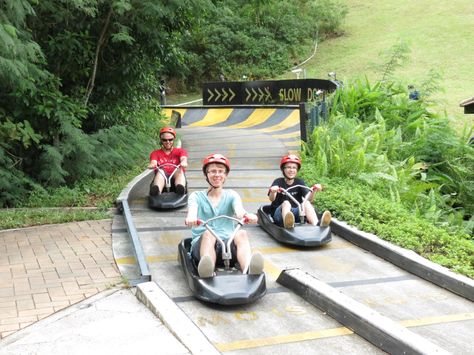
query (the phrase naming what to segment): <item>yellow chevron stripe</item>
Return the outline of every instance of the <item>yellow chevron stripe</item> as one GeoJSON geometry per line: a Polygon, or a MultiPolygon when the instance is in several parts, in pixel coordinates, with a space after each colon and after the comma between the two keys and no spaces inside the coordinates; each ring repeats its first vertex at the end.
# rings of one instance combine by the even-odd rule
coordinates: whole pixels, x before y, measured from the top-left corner
{"type": "Polygon", "coordinates": [[[249,117],[244,121],[240,123],[229,126],[229,128],[246,128],[254,126],[262,123],[268,120],[268,119],[272,114],[276,112],[276,109],[255,109],[249,117]]]}
{"type": "Polygon", "coordinates": [[[186,108],[164,108],[162,111],[167,118],[170,119],[171,119],[172,111],[176,111],[180,113],[181,115],[181,117],[183,117],[187,110],[186,108]]]}
{"type": "Polygon", "coordinates": [[[290,115],[277,125],[259,130],[261,132],[270,133],[268,132],[273,132],[286,129],[292,127],[296,125],[299,125],[299,112],[298,110],[294,110],[290,115]]]}
{"type": "Polygon", "coordinates": [[[194,127],[199,126],[210,126],[218,124],[226,121],[234,109],[230,108],[221,109],[223,108],[218,108],[216,109],[209,109],[207,113],[203,119],[199,121],[193,123],[188,126],[190,126],[194,127]]]}

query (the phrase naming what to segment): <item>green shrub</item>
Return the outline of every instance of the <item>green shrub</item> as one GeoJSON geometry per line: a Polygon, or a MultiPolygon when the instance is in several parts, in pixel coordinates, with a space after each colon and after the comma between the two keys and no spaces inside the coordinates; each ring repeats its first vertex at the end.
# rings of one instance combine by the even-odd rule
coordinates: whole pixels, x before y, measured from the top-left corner
{"type": "Polygon", "coordinates": [[[93,220],[106,219],[110,218],[110,214],[105,210],[58,209],[30,209],[26,210],[18,209],[13,210],[4,210],[0,211],[0,230],[6,229],[21,228],[38,225],[47,224],[64,223],[76,221],[93,220]]]}
{"type": "Polygon", "coordinates": [[[370,185],[374,189],[391,197],[393,201],[398,202],[413,210],[418,215],[438,225],[455,230],[460,228],[470,234],[474,231],[474,147],[466,143],[473,130],[466,129],[461,136],[452,129],[446,116],[432,113],[427,102],[409,100],[406,92],[401,89],[401,84],[390,82],[372,84],[367,80],[357,80],[353,83],[348,83],[333,96],[329,121],[318,127],[311,133],[309,141],[305,148],[305,161],[313,165],[316,176],[349,177],[370,185]]]}
{"type": "MultiPolygon", "coordinates": [[[[415,215],[401,205],[383,196],[368,185],[345,178],[323,178],[319,180],[325,187],[324,191],[317,194],[315,200],[315,207],[321,211],[327,209],[331,211],[335,217],[366,232],[372,233],[383,239],[400,246],[414,251],[427,258],[456,272],[461,273],[470,277],[474,277],[474,243],[466,233],[454,232],[435,226],[428,221],[415,215]]],[[[303,177],[308,181],[314,182],[314,174],[310,168],[304,168],[303,177]]]]}

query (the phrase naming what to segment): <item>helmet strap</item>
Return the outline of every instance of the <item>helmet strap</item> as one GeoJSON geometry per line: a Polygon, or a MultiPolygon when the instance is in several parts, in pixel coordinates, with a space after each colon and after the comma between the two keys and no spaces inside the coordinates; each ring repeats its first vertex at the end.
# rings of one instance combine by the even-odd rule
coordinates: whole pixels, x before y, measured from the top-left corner
{"type": "Polygon", "coordinates": [[[210,185],[210,189],[209,191],[208,189],[208,193],[213,189],[217,189],[217,187],[211,184],[211,183],[207,177],[206,175],[206,180],[209,185],[210,185]]]}
{"type": "Polygon", "coordinates": [[[289,181],[296,179],[294,178],[290,178],[285,174],[285,170],[284,169],[280,169],[282,170],[282,173],[286,181],[289,180],[291,180],[289,181]]]}

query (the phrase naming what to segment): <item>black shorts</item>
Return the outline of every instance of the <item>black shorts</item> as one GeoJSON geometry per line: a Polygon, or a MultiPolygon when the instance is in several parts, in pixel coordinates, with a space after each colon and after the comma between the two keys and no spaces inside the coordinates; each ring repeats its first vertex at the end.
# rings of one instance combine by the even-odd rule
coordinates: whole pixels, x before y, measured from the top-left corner
{"type": "MultiPolygon", "coordinates": [[[[191,250],[191,254],[196,265],[198,264],[201,257],[200,254],[200,249],[202,238],[199,238],[197,242],[193,246],[191,250]]],[[[224,265],[222,257],[222,245],[217,240],[214,247],[216,254],[216,267],[223,267],[224,265]]],[[[231,252],[232,256],[230,264],[232,266],[237,263],[237,249],[233,240],[230,245],[231,252]]]]}

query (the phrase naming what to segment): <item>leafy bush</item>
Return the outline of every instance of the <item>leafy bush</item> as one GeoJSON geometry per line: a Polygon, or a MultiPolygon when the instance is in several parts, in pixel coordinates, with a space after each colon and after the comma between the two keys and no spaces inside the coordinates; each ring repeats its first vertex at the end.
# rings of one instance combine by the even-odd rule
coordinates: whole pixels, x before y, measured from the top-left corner
{"type": "MultiPolygon", "coordinates": [[[[317,210],[331,210],[334,216],[360,229],[378,236],[383,239],[408,249],[412,250],[425,257],[456,272],[461,273],[470,277],[474,277],[474,243],[466,233],[449,231],[435,226],[428,221],[415,215],[403,206],[373,190],[371,186],[345,178],[325,178],[317,180],[325,185],[324,191],[317,194],[315,200],[317,210]]],[[[315,173],[313,167],[304,165],[302,177],[310,181],[314,180],[315,173]]]]}
{"type": "Polygon", "coordinates": [[[461,137],[452,129],[446,116],[430,112],[427,102],[409,100],[406,91],[402,90],[400,84],[385,82],[372,85],[367,81],[358,80],[347,84],[334,95],[330,117],[327,124],[317,127],[312,133],[305,149],[305,160],[315,165],[315,172],[320,176],[352,177],[391,197],[393,201],[401,203],[436,224],[454,229],[461,228],[469,233],[473,232],[474,196],[474,148],[466,143],[472,130],[466,130],[461,137]]]}
{"type": "Polygon", "coordinates": [[[45,189],[40,187],[34,190],[18,207],[30,207],[34,208],[45,207],[89,207],[93,206],[101,208],[109,208],[114,206],[117,197],[130,180],[142,172],[148,161],[145,157],[149,154],[148,150],[142,154],[140,161],[134,160],[132,167],[118,167],[113,174],[100,178],[89,178],[83,179],[70,187],[49,188],[45,189]]]}
{"type": "Polygon", "coordinates": [[[245,2],[225,0],[215,2],[216,6],[210,9],[205,15],[201,26],[196,26],[192,32],[181,35],[181,46],[186,54],[185,68],[171,74],[185,80],[192,86],[196,86],[205,80],[216,80],[221,72],[229,80],[241,80],[243,75],[255,80],[273,77],[298,61],[314,42],[328,33],[333,34],[337,32],[347,11],[345,6],[334,0],[314,1],[285,1],[245,2]]]}

